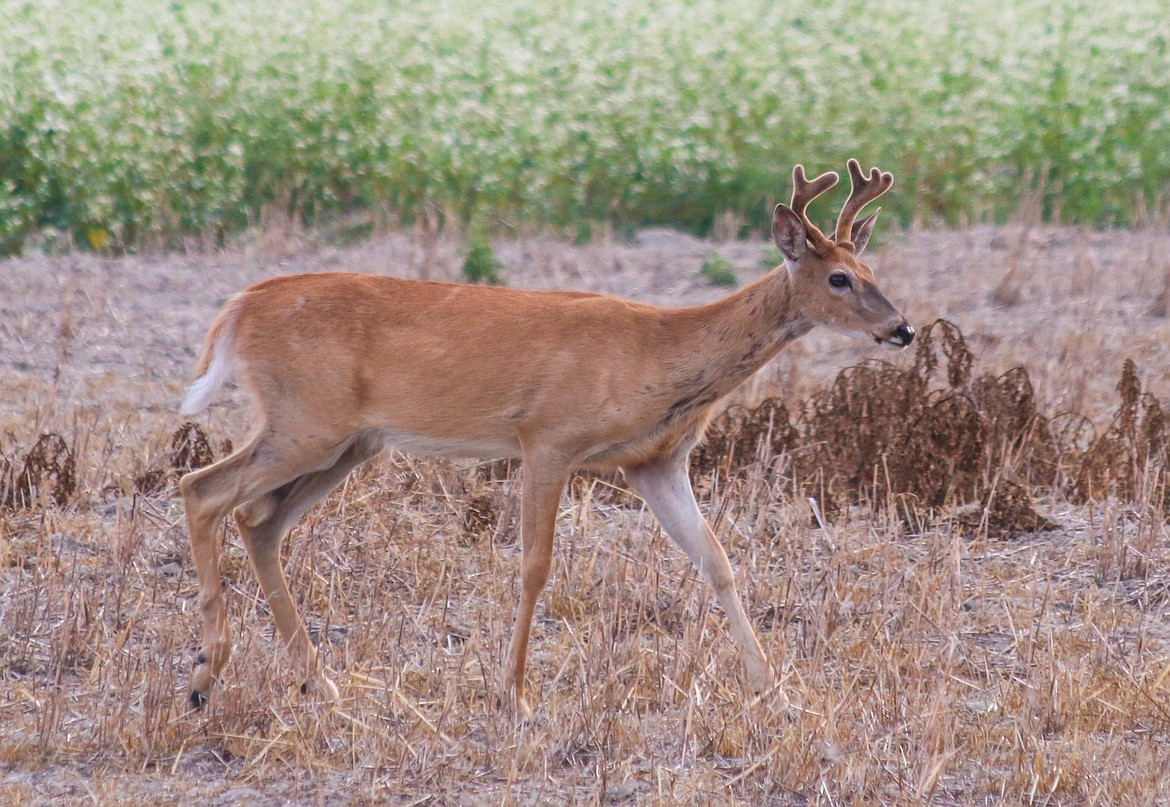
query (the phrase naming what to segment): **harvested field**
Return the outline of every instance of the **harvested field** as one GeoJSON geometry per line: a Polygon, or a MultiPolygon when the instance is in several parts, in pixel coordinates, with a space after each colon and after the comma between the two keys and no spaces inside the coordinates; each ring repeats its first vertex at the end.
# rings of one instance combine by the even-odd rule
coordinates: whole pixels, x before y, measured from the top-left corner
{"type": "MultiPolygon", "coordinates": [[[[0,275],[0,802],[23,803],[758,804],[1152,804],[1170,800],[1170,553],[1166,404],[1170,399],[1170,235],[1022,226],[889,235],[868,254],[886,293],[916,325],[931,328],[933,348],[893,353],[819,330],[794,345],[739,392],[692,467],[703,508],[732,559],[747,610],[778,673],[778,686],[756,699],[743,691],[738,655],[713,597],[620,478],[577,477],[563,501],[553,575],[537,614],[527,676],[538,718],[521,729],[496,704],[495,685],[519,592],[515,469],[389,454],[365,467],[291,531],[284,550],[291,588],[343,696],[334,708],[300,696],[235,532],[228,530],[223,566],[237,646],[208,711],[189,712],[186,687],[197,643],[196,587],[175,482],[181,472],[221,456],[247,433],[247,406],[233,387],[193,426],[174,413],[206,325],[222,301],[247,284],[278,273],[346,269],[453,280],[462,258],[458,241],[395,231],[344,247],[307,233],[269,230],[223,253],[117,258],[72,254],[4,261],[0,275]]],[[[510,286],[594,290],[672,306],[705,302],[726,294],[698,274],[717,252],[746,284],[774,261],[764,241],[710,242],[655,229],[632,240],[575,246],[538,238],[493,243],[510,286]]]]}

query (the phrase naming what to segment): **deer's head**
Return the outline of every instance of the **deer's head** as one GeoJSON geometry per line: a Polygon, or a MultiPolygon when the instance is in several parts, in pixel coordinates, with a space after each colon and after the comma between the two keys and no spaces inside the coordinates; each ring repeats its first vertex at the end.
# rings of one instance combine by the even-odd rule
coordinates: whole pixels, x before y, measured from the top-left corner
{"type": "Polygon", "coordinates": [[[794,300],[807,320],[841,332],[860,336],[894,347],[905,347],[913,341],[915,330],[877,288],[873,270],[859,259],[872,233],[878,210],[858,221],[857,216],[866,205],[886,192],[893,184],[893,176],[873,168],[868,178],[862,173],[859,163],[851,159],[848,164],[852,187],[851,194],[840,213],[833,236],[827,237],[809,221],[806,212],[809,202],[837,184],[839,176],[834,172],[825,173],[810,181],[806,179],[802,165],[797,165],[793,172],[794,185],[791,206],[776,205],[773,222],[773,240],[783,256],[790,276],[794,300]]]}

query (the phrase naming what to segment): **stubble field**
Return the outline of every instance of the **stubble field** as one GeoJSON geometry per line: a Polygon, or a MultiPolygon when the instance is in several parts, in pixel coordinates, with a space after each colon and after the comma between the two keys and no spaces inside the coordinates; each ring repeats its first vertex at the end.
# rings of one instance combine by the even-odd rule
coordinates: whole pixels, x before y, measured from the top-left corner
{"type": "MultiPolygon", "coordinates": [[[[295,232],[267,232],[216,255],[105,258],[75,253],[0,263],[0,453],[6,473],[0,507],[0,800],[5,803],[778,804],[894,803],[1149,804],[1170,800],[1170,554],[1164,469],[1152,450],[1126,490],[1076,491],[1077,476],[1095,436],[1110,434],[1123,401],[1115,387],[1128,357],[1154,400],[1170,400],[1170,238],[1162,231],[1129,232],[1022,226],[888,235],[870,256],[883,288],[917,326],[944,317],[963,330],[977,373],[996,376],[1022,364],[1052,430],[1082,414],[1044,483],[1028,483],[1029,506],[1056,529],[997,532],[978,501],[911,509],[864,491],[813,518],[800,457],[752,446],[736,473],[697,469],[701,505],[731,557],[745,606],[778,673],[777,687],[757,698],[744,692],[738,657],[714,598],[620,478],[578,478],[562,502],[553,575],[537,613],[528,678],[538,717],[523,728],[497,706],[494,688],[518,597],[517,485],[497,467],[387,455],[363,469],[291,531],[284,556],[294,595],[343,694],[338,705],[311,703],[298,693],[235,532],[227,531],[223,564],[237,647],[207,711],[189,711],[186,686],[197,644],[196,588],[173,468],[192,459],[175,410],[205,328],[218,306],[243,285],[278,273],[338,269],[455,279],[462,240],[393,231],[344,247],[295,232]]],[[[697,304],[725,295],[698,274],[715,252],[732,263],[741,284],[758,277],[774,251],[762,241],[707,242],[665,231],[644,231],[632,241],[573,246],[539,238],[494,242],[510,286],[596,290],[667,305],[697,304]]],[[[908,371],[915,353],[891,354],[831,333],[814,332],[783,354],[735,397],[749,405],[775,394],[796,414],[850,364],[878,358],[908,371]]],[[[233,387],[199,423],[216,458],[247,435],[247,407],[233,387]]],[[[1032,480],[1021,453],[1010,450],[979,484],[994,489],[1000,475],[1032,480]]],[[[1147,398],[1140,425],[1156,431],[1147,398]]]]}

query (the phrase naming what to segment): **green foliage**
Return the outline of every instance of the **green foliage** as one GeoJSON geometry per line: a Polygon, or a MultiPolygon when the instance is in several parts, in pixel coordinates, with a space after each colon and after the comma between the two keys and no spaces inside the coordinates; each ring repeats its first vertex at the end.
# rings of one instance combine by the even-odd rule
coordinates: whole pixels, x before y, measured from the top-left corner
{"type": "Polygon", "coordinates": [[[13,251],[45,227],[71,232],[77,244],[96,231],[123,245],[237,231],[275,204],[306,219],[360,206],[381,205],[408,219],[424,204],[468,220],[498,218],[577,231],[592,222],[624,227],[663,223],[703,232],[717,211],[733,211],[762,229],[770,204],[787,194],[792,163],[840,171],[850,155],[895,172],[898,185],[882,203],[896,217],[949,222],[1005,218],[1034,190],[1051,216],[1097,224],[1126,223],[1162,209],[1170,186],[1170,62],[1164,0],[1107,4],[1079,0],[953,3],[828,0],[815,8],[754,0],[662,0],[640,5],[604,0],[575,4],[514,0],[420,4],[366,0],[292,0],[274,17],[270,6],[205,0],[15,0],[0,5],[0,251],[13,251]]]}
{"type": "Polygon", "coordinates": [[[730,287],[738,284],[738,280],[733,266],[728,260],[718,253],[714,253],[711,257],[702,264],[699,274],[706,279],[713,285],[721,287],[730,287]]]}
{"type": "Polygon", "coordinates": [[[497,260],[491,247],[486,240],[479,237],[473,237],[468,253],[462,266],[463,277],[470,283],[485,283],[489,285],[502,285],[500,272],[503,268],[502,264],[497,260]]]}

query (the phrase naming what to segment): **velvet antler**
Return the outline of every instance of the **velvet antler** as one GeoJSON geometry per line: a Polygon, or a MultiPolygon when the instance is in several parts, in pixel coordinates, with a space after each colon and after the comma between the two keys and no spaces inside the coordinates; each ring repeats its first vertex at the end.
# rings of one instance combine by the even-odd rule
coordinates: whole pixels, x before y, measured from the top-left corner
{"type": "Polygon", "coordinates": [[[841,211],[836,225],[834,240],[839,245],[852,242],[852,228],[856,218],[865,205],[879,197],[892,187],[894,177],[889,173],[882,173],[877,167],[872,168],[868,178],[863,175],[860,165],[856,159],[850,159],[847,164],[851,182],[851,194],[841,211]]]}
{"type": "Polygon", "coordinates": [[[795,165],[793,172],[793,193],[790,207],[799,218],[805,229],[806,237],[816,254],[826,254],[832,247],[832,241],[823,234],[809,219],[806,214],[807,206],[811,201],[836,185],[840,176],[835,172],[827,172],[810,181],[806,178],[803,165],[795,165]]]}

